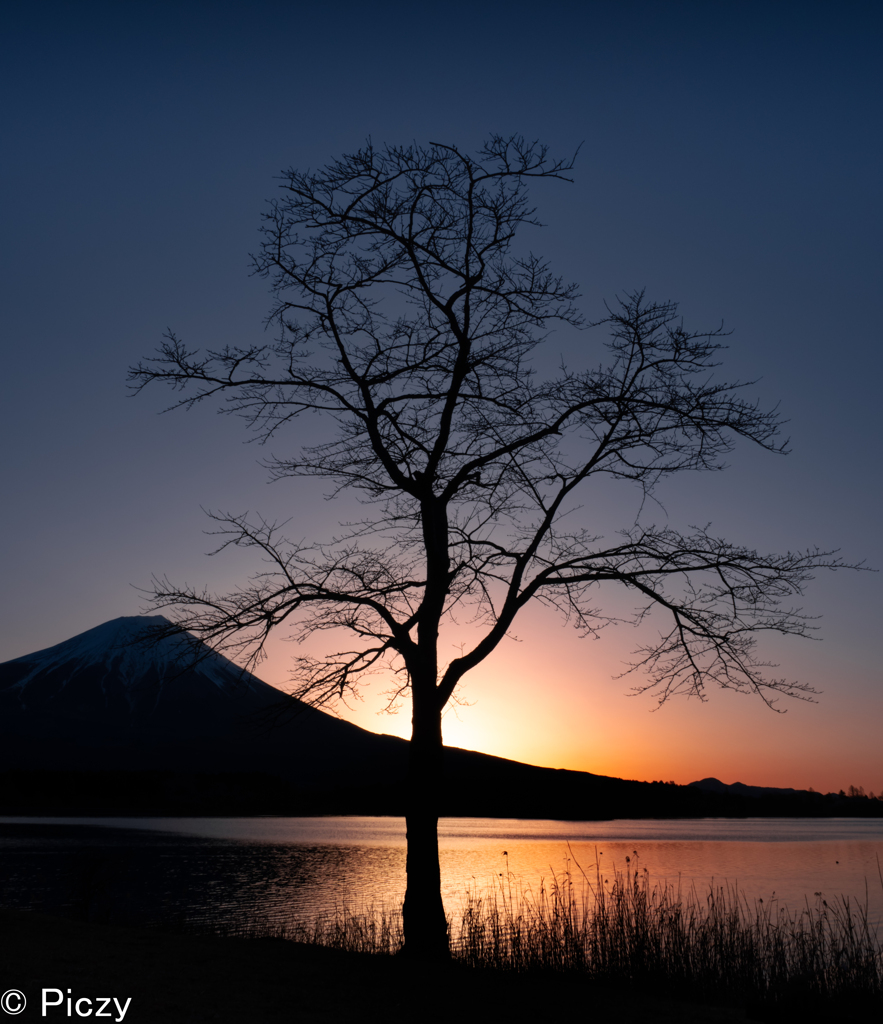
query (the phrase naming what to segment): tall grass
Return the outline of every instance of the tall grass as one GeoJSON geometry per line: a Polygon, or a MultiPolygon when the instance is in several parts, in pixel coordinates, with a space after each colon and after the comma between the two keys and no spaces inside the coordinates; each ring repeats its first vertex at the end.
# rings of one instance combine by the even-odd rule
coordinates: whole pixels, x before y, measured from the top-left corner
{"type": "MultiPolygon", "coordinates": [[[[563,872],[535,889],[521,883],[506,869],[492,888],[467,892],[458,911],[448,917],[453,960],[475,967],[510,971],[578,974],[609,985],[640,985],[642,989],[768,1007],[801,1004],[817,1008],[835,1002],[839,1008],[883,1005],[883,944],[868,919],[867,907],[843,897],[829,904],[820,892],[797,913],[771,902],[750,902],[732,885],[713,886],[702,894],[692,885],[685,891],[666,883],[654,883],[634,857],[623,870],[603,875],[597,862],[590,877],[570,858],[563,872]]],[[[359,914],[345,909],[310,922],[253,930],[251,934],[266,934],[353,951],[391,954],[401,949],[403,938],[400,913],[371,907],[359,914]]]]}
{"type": "Polygon", "coordinates": [[[751,905],[732,885],[716,886],[701,895],[693,885],[684,893],[668,884],[652,883],[648,872],[629,859],[626,869],[604,878],[597,863],[592,879],[578,868],[578,885],[570,868],[535,891],[519,884],[508,871],[491,893],[468,893],[462,915],[452,923],[451,936],[455,957],[472,965],[520,971],[576,972],[609,984],[630,983],[661,991],[752,1001],[792,1000],[801,996],[818,1000],[883,999],[883,945],[868,919],[867,907],[843,898],[829,905],[820,892],[798,914],[760,899],[751,905]]]}
{"type": "MultiPolygon", "coordinates": [[[[398,953],[404,946],[404,936],[401,912],[382,907],[357,910],[343,907],[334,912],[320,915],[309,921],[294,920],[284,923],[256,923],[245,926],[208,924],[208,928],[214,933],[232,937],[273,938],[324,946],[351,952],[391,955],[398,953]]],[[[196,923],[196,930],[203,931],[207,925],[196,923]]]]}

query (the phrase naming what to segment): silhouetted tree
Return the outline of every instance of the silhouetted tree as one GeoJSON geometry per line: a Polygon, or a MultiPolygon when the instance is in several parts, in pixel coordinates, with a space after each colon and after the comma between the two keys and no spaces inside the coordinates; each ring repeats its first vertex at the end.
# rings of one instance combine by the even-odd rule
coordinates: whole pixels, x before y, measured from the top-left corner
{"type": "Polygon", "coordinates": [[[648,673],[638,690],[655,690],[661,702],[678,692],[704,697],[707,684],[755,693],[770,704],[777,695],[807,698],[809,686],[766,677],[752,650],[758,631],[805,635],[807,620],[788,605],[817,567],[842,564],[824,551],[767,556],[692,527],[687,533],[634,520],[612,539],[594,535],[589,513],[567,515],[589,480],[631,480],[644,497],[672,473],[718,469],[738,438],[780,453],[778,416],[742,397],[744,386],[714,380],[722,330],[689,332],[671,302],[654,303],[635,291],[607,310],[607,357],[588,339],[579,341],[579,364],[545,378],[529,360],[554,322],[576,331],[587,326],[575,305],[577,289],[552,273],[544,260],[515,245],[517,229],[537,222],[526,195],[532,179],[565,179],[573,161],[552,161],[540,145],[494,136],[474,157],[451,146],[365,148],[316,172],[289,171],[265,218],[264,241],[254,269],[269,280],[277,301],[268,319],[279,328],[275,342],[210,350],[201,356],[169,332],[158,356],[131,369],[135,390],[158,381],[184,392],[174,408],[218,398],[264,441],[291,438],[291,454],[269,461],[272,477],[322,477],[362,497],[369,514],[341,537],[311,544],[288,542],[273,522],[236,515],[214,515],[226,544],[257,548],[266,564],[243,589],[221,596],[156,580],[153,607],[178,607],[177,625],[226,652],[258,659],[270,630],[290,623],[298,640],[323,629],[344,628],[354,637],[351,649],[322,658],[298,657],[295,696],[320,706],[354,691],[371,672],[386,668],[413,708],[407,812],[406,950],[423,954],[446,955],[447,935],[439,883],[437,812],[442,756],[441,714],[463,676],[494,651],[524,607],[536,600],[556,609],[587,636],[609,621],[599,606],[599,584],[621,583],[642,604],[637,618],[654,609],[668,620],[660,635],[640,649],[633,667],[648,673]],[[472,624],[474,642],[449,661],[439,651],[440,628],[457,613],[472,624]],[[309,416],[319,412],[334,426],[335,436],[309,444],[309,416]]]}

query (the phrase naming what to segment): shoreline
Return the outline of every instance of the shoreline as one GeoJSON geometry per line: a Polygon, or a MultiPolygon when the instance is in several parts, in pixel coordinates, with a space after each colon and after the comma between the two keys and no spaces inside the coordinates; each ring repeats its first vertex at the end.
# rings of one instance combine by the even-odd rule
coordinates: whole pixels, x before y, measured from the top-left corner
{"type": "MultiPolygon", "coordinates": [[[[71,919],[32,911],[0,910],[4,989],[18,988],[29,1001],[19,1020],[41,1019],[41,989],[71,990],[72,998],[118,997],[121,1004],[132,998],[124,1017],[127,1024],[191,1024],[207,1020],[221,1024],[335,1024],[339,1022],[452,1021],[543,1019],[580,1007],[621,1024],[727,1024],[755,1020],[743,1009],[698,1004],[630,989],[609,989],[572,976],[538,977],[451,965],[417,964],[395,957],[346,952],[279,939],[217,937],[71,919]]],[[[50,1008],[45,1019],[67,1019],[65,1007],[50,1008]]]]}

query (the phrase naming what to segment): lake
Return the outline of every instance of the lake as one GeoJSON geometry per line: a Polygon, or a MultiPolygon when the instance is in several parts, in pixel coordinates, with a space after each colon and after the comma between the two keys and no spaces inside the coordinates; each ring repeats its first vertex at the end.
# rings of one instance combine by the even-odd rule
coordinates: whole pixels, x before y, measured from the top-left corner
{"type": "MultiPolygon", "coordinates": [[[[1,905],[154,922],[182,922],[238,927],[310,918],[342,908],[397,907],[403,898],[405,882],[405,823],[401,817],[248,818],[64,818],[0,817],[1,905]]],[[[710,886],[736,885],[746,901],[776,901],[796,913],[819,898],[865,903],[876,927],[883,923],[883,819],[777,819],[621,820],[594,822],[449,817],[439,822],[442,887],[447,910],[455,912],[467,893],[512,884],[531,891],[572,877],[578,888],[584,872],[590,881],[613,878],[616,871],[648,871],[651,883],[664,883],[705,896],[710,886]]]]}

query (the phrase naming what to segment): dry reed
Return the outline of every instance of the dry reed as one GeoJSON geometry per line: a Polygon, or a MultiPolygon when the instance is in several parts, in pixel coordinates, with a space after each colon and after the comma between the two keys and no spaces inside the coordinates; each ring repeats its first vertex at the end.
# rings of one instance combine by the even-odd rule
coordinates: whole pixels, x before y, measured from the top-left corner
{"type": "Polygon", "coordinates": [[[579,869],[580,884],[575,884],[569,862],[563,873],[535,891],[518,883],[508,871],[490,894],[468,894],[463,913],[452,929],[452,947],[457,958],[475,966],[522,971],[577,972],[607,984],[636,984],[661,991],[749,1001],[792,1000],[798,996],[821,1000],[880,1000],[883,996],[883,946],[868,918],[867,906],[842,898],[829,905],[820,892],[796,915],[774,902],[749,904],[733,885],[714,886],[701,896],[693,885],[684,893],[667,884],[652,884],[647,869],[641,870],[630,859],[626,869],[605,880],[596,864],[593,880],[579,869]]]}
{"type": "MultiPolygon", "coordinates": [[[[627,984],[662,993],[767,1007],[794,1005],[876,1008],[883,1003],[883,943],[868,918],[867,906],[843,897],[829,904],[820,892],[796,914],[774,902],[750,902],[732,885],[713,886],[703,895],[692,885],[684,892],[666,883],[653,883],[647,870],[637,867],[637,857],[605,878],[596,862],[592,879],[570,858],[563,872],[534,890],[518,881],[507,869],[492,888],[465,892],[460,910],[448,916],[453,960],[472,967],[519,972],[577,974],[611,986],[627,984]]],[[[393,954],[402,949],[403,935],[400,914],[387,908],[368,908],[358,913],[346,908],[310,921],[237,930],[237,934],[268,935],[366,953],[393,954]]]]}

